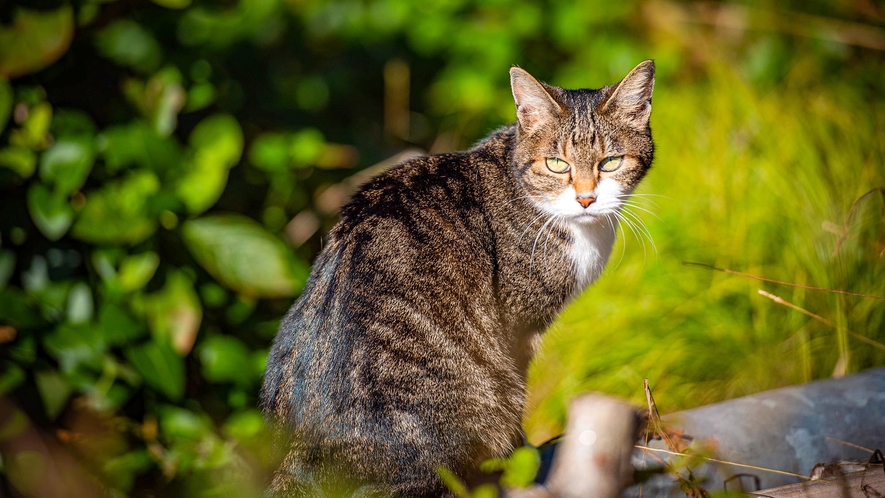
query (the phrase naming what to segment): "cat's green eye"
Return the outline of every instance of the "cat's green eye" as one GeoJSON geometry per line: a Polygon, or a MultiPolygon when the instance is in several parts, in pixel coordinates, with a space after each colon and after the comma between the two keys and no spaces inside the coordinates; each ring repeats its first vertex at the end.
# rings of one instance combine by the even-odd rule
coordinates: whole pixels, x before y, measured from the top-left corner
{"type": "Polygon", "coordinates": [[[599,165],[599,170],[603,172],[611,172],[615,171],[621,167],[624,160],[624,156],[613,156],[604,159],[599,165]]]}
{"type": "Polygon", "coordinates": [[[549,170],[555,173],[564,173],[569,171],[570,167],[568,163],[558,158],[551,157],[545,159],[545,164],[549,170]]]}

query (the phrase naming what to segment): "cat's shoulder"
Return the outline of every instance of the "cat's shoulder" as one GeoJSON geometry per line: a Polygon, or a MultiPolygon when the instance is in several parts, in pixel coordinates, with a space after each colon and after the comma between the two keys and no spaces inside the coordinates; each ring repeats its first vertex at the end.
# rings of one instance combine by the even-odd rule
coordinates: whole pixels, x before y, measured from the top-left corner
{"type": "Polygon", "coordinates": [[[342,219],[357,217],[366,210],[373,211],[379,208],[387,211],[423,205],[447,192],[451,194],[459,193],[477,183],[478,169],[501,168],[508,161],[507,154],[512,126],[494,132],[469,150],[444,153],[416,157],[399,164],[372,178],[360,187],[342,211],[341,215],[342,219]]]}

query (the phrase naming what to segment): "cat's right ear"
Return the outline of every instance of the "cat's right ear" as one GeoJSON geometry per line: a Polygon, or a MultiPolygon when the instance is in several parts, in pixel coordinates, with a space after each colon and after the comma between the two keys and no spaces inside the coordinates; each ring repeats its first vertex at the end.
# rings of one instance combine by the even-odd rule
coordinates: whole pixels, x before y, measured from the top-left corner
{"type": "Polygon", "coordinates": [[[553,123],[558,115],[562,113],[562,108],[547,91],[542,84],[523,69],[516,67],[511,67],[510,72],[511,87],[517,110],[517,117],[520,127],[524,130],[532,130],[553,123]]]}
{"type": "Polygon", "coordinates": [[[617,114],[626,124],[640,131],[647,129],[651,110],[651,102],[655,76],[655,63],[651,60],[646,60],[637,65],[621,82],[614,86],[608,97],[599,108],[600,112],[612,112],[617,114]]]}

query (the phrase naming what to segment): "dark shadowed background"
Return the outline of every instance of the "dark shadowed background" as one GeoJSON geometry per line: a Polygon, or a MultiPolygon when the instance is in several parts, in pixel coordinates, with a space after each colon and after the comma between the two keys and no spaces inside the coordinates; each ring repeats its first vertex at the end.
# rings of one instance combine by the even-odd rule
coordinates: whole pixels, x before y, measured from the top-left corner
{"type": "Polygon", "coordinates": [[[548,83],[571,88],[613,84],[644,58],[658,64],[651,123],[658,148],[655,165],[633,201],[605,276],[570,307],[548,336],[533,370],[525,426],[531,442],[539,443],[560,432],[568,399],[589,388],[642,401],[642,380],[648,377],[663,412],[885,364],[885,301],[767,283],[683,262],[696,262],[793,283],[885,297],[885,6],[872,0],[719,2],[566,0],[334,0],[47,0],[0,3],[0,486],[0,495],[49,496],[59,489],[82,496],[256,496],[274,458],[256,399],[266,354],[279,320],[303,286],[312,260],[350,192],[371,174],[411,154],[462,149],[515,117],[507,70],[515,63],[548,83]]]}

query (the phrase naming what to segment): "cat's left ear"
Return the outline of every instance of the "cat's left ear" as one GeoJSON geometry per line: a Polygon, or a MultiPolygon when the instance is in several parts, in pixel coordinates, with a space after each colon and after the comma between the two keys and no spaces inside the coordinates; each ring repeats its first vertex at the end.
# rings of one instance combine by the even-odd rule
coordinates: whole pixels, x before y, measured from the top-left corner
{"type": "Polygon", "coordinates": [[[616,113],[632,127],[638,130],[643,130],[647,128],[651,110],[651,101],[654,84],[655,65],[653,61],[647,60],[637,65],[614,89],[609,96],[599,108],[600,112],[611,112],[616,113]]]}
{"type": "Polygon", "coordinates": [[[511,87],[517,110],[517,117],[520,127],[525,130],[530,130],[555,123],[556,118],[562,113],[562,107],[554,100],[545,87],[526,71],[517,67],[512,67],[510,71],[511,87]]]}

